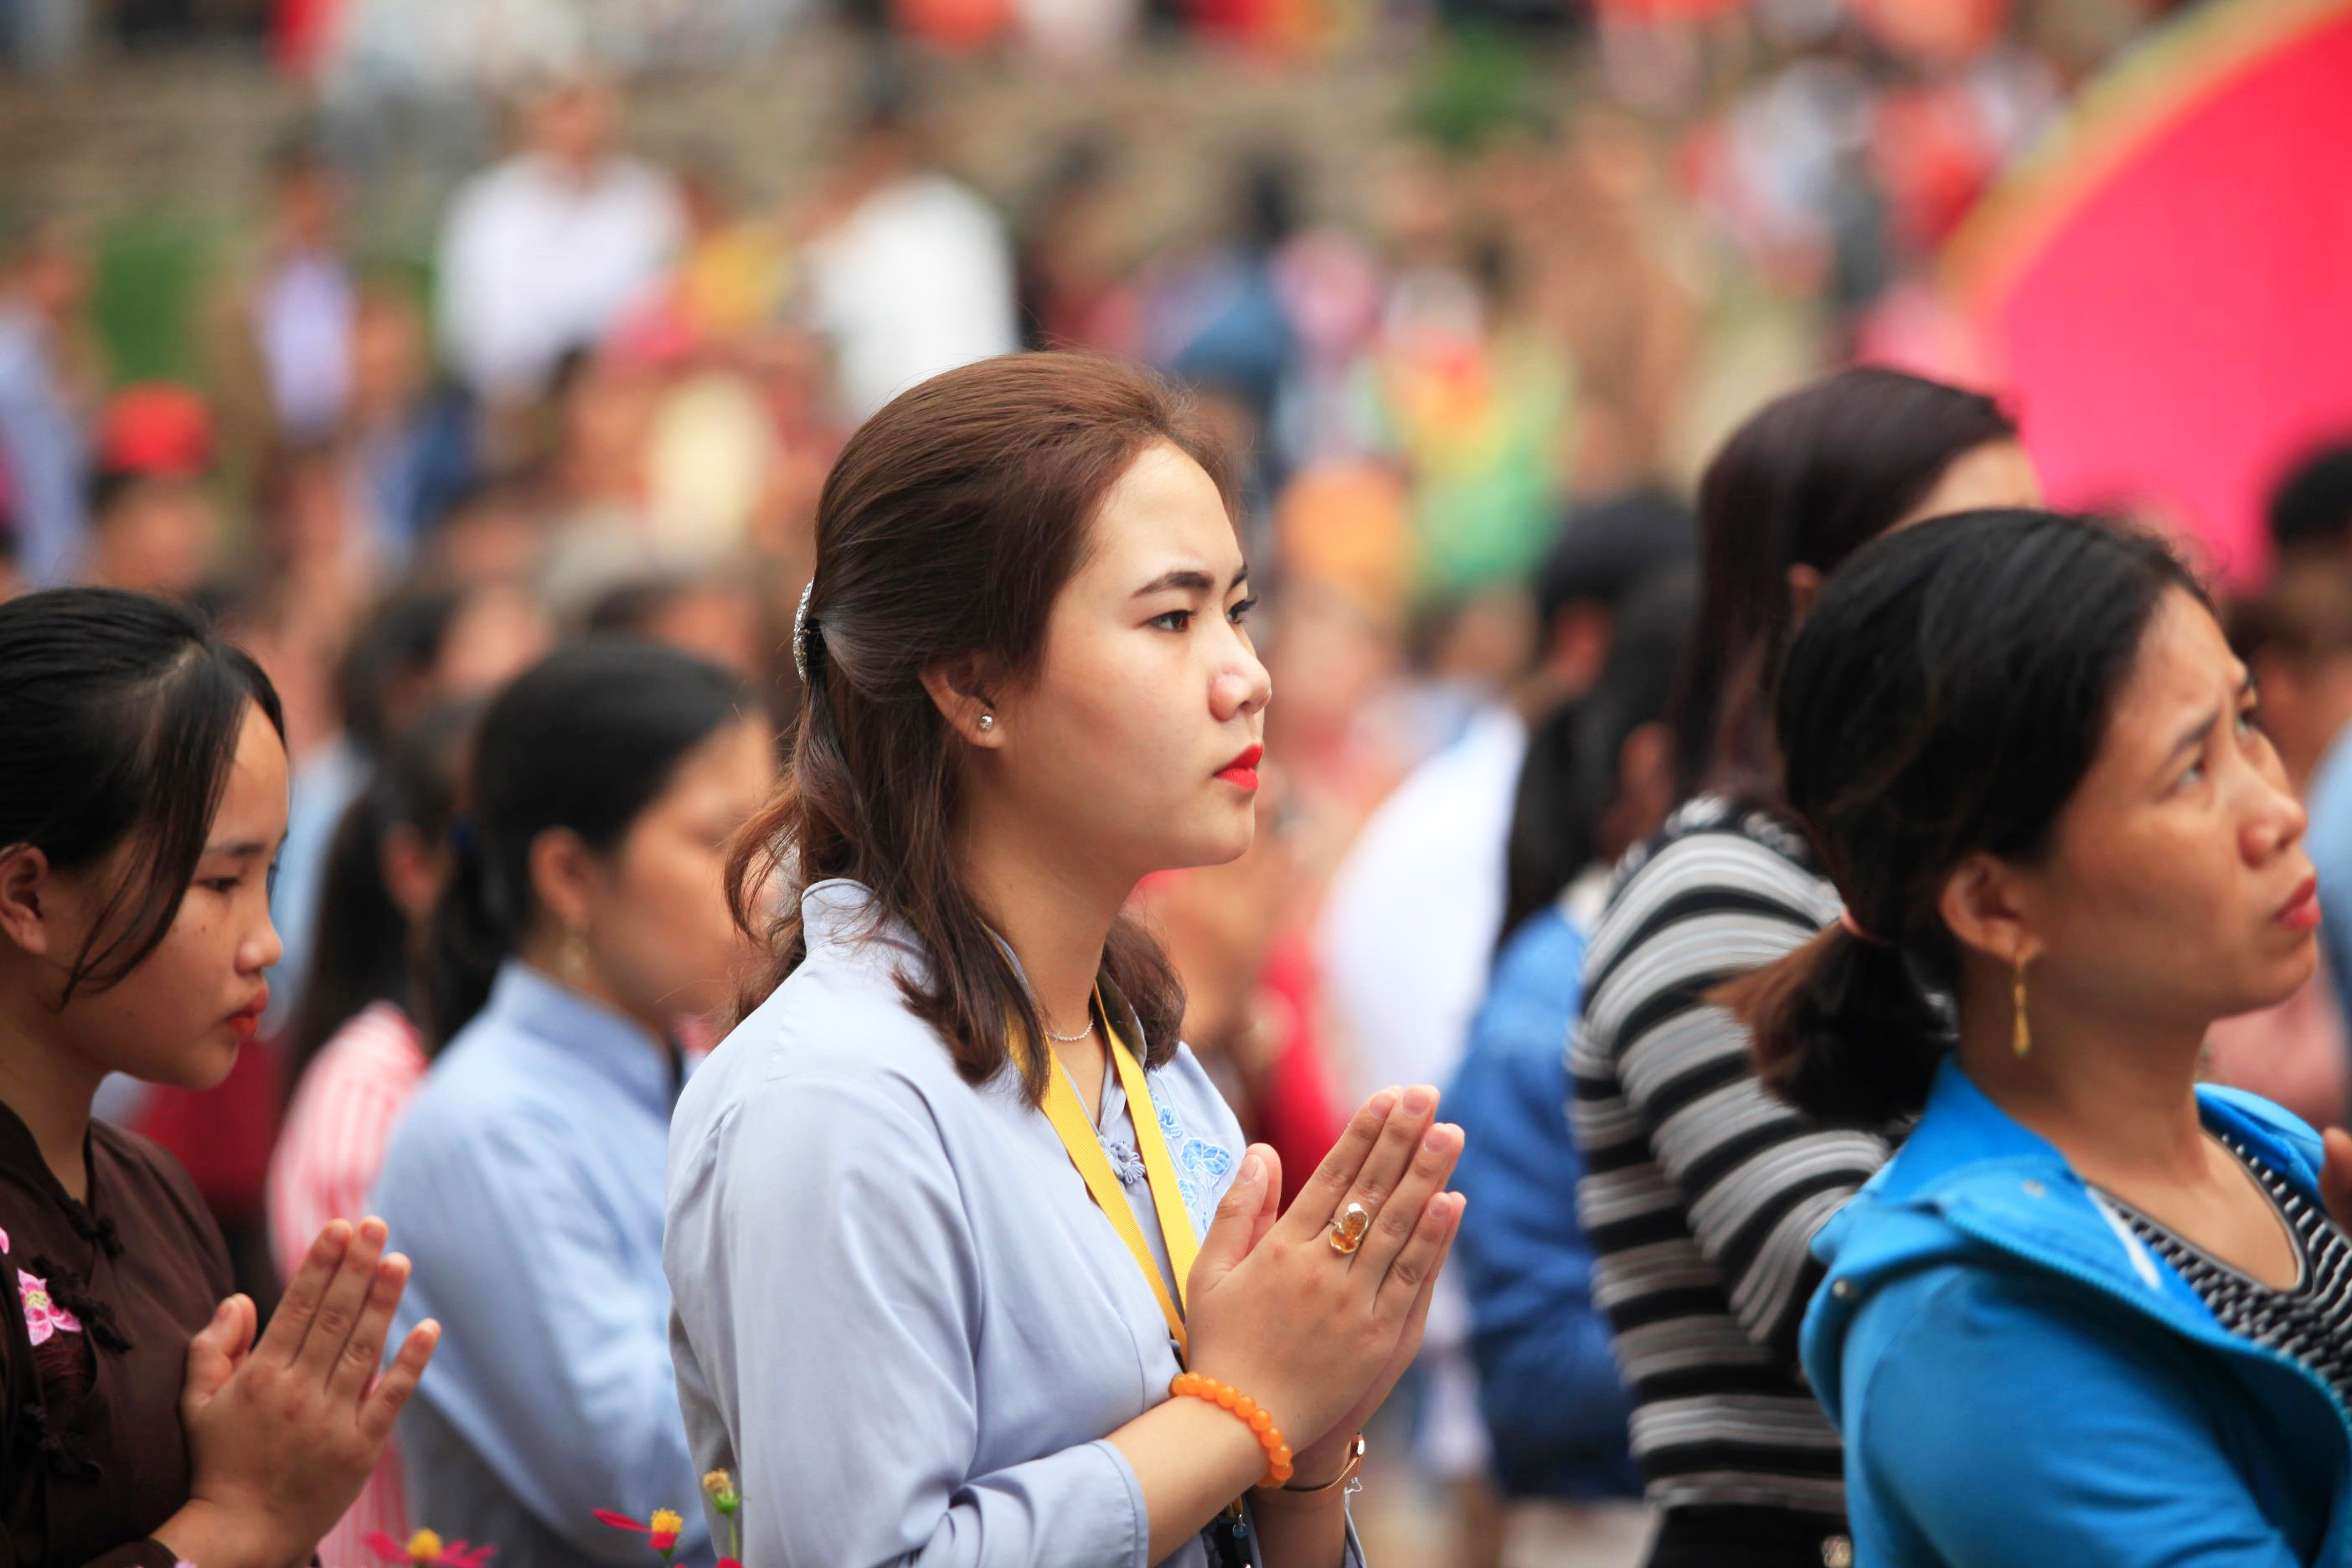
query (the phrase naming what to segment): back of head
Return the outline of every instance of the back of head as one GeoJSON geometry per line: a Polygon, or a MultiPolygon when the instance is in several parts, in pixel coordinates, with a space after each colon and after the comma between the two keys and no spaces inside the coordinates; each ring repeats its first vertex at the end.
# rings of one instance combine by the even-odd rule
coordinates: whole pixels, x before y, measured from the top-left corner
{"type": "MultiPolygon", "coordinates": [[[[926,671],[962,664],[1016,686],[1040,669],[1052,604],[1079,566],[1100,501],[1146,447],[1169,443],[1202,465],[1232,509],[1233,483],[1223,452],[1167,386],[1126,363],[1082,353],[1040,353],[990,359],[936,376],[896,398],[854,434],[827,479],[818,508],[816,563],[801,644],[808,681],[784,792],[745,836],[730,872],[739,919],[765,930],[775,961],[748,1007],[795,970],[807,953],[796,895],[769,922],[752,906],[773,868],[788,868],[792,891],[831,877],[859,881],[924,942],[935,967],[933,981],[909,991],[909,1004],[950,1041],[961,1070],[982,1081],[1008,1060],[1003,1019],[1013,1016],[1037,1035],[1034,1006],[959,876],[950,837],[959,798],[954,736],[923,684],[926,671]]],[[[1182,998],[1164,959],[1136,926],[1121,921],[1106,951],[1108,973],[1138,1010],[1151,1053],[1172,1052],[1182,998]]]]}
{"type": "Polygon", "coordinates": [[[54,870],[68,871],[95,865],[127,843],[133,850],[84,951],[71,959],[64,994],[111,985],[152,952],[168,932],[197,865],[226,783],[247,710],[257,705],[282,740],[285,722],[275,689],[249,656],[219,639],[187,609],[162,599],[109,589],[64,587],[0,603],[0,849],[26,845],[39,850],[54,870]]]}
{"type": "Polygon", "coordinates": [[[1566,611],[1581,604],[1616,609],[1637,589],[1648,586],[1663,572],[1689,563],[1696,554],[1695,520],[1689,507],[1663,488],[1643,487],[1575,509],[1566,519],[1559,538],[1537,573],[1533,594],[1539,628],[1548,635],[1566,611]]]}
{"type": "Polygon", "coordinates": [[[355,744],[368,755],[379,755],[393,738],[396,687],[425,679],[440,658],[444,646],[467,601],[466,590],[435,584],[414,584],[396,590],[380,603],[350,644],[337,668],[336,690],[345,729],[355,744]]]}
{"type": "Polygon", "coordinates": [[[704,661],[655,644],[624,638],[586,640],[557,649],[515,679],[482,711],[463,789],[449,883],[435,911],[428,937],[424,1005],[429,1037],[445,1043],[480,1009],[501,963],[520,951],[539,919],[530,861],[533,842],[549,829],[567,829],[593,851],[609,852],[663,792],[686,756],[728,723],[756,711],[756,701],[733,676],[704,661]]]}
{"type": "Polygon", "coordinates": [[[1948,1041],[1948,1023],[1928,993],[1957,990],[1961,956],[1939,908],[1945,880],[1973,853],[2028,863],[2042,854],[2060,814],[2095,761],[2149,624],[2168,591],[2202,592],[2161,541],[2079,517],[2020,510],[1958,514],[1902,530],[1863,549],[1830,582],[1790,646],[1774,708],[1789,806],[1806,826],[1860,932],[1835,926],[1789,958],[1727,986],[1721,999],[1750,1023],[1760,1070],[1779,1092],[1820,1119],[1878,1128],[1919,1110],[1948,1041]]]}
{"type": "Polygon", "coordinates": [[[1690,644],[1696,602],[1695,581],[1687,568],[1671,567],[1652,574],[1622,599],[1606,663],[1593,689],[1547,715],[1531,732],[1507,843],[1506,913],[1500,930],[1506,938],[1528,916],[1558,898],[1578,876],[1612,850],[1603,828],[1621,795],[1626,744],[1637,731],[1664,721],[1675,677],[1690,644]]]}
{"type": "Polygon", "coordinates": [[[1927,500],[1953,462],[1981,447],[2015,438],[2015,425],[1990,397],[1893,370],[1861,366],[1844,370],[1774,401],[1737,430],[1704,474],[1699,493],[1700,619],[1709,632],[1698,644],[1677,701],[1675,725],[1682,795],[1710,789],[1774,795],[1767,705],[1783,648],[1799,616],[1790,574],[1801,566],[1825,576],[1859,547],[1891,529],[1927,500]]]}
{"type": "Polygon", "coordinates": [[[2273,546],[2282,560],[2313,554],[2342,554],[2352,541],[2352,442],[2336,442],[2314,451],[2291,468],[2273,490],[2267,510],[2268,529],[2273,546]]]}
{"type": "Polygon", "coordinates": [[[390,1002],[413,1014],[417,938],[385,878],[387,842],[395,833],[412,833],[419,848],[428,852],[448,842],[479,703],[461,701],[429,710],[391,746],[364,791],[347,808],[330,843],[320,885],[320,915],[294,1020],[289,1082],[297,1082],[308,1064],[353,1016],[376,1002],[390,1002]]]}

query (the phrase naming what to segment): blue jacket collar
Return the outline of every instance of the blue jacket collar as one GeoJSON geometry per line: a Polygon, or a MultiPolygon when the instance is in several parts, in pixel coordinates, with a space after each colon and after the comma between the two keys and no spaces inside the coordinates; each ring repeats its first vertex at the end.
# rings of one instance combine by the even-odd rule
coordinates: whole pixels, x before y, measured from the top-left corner
{"type": "MultiPolygon", "coordinates": [[[[1938,1069],[1927,1110],[1897,1154],[1816,1237],[1812,1249],[1831,1270],[1803,1324],[1804,1359],[1821,1398],[1833,1416],[1840,1409],[1841,1348],[1853,1316],[1878,1286],[1920,1268],[2003,1253],[2105,1288],[2200,1338],[2221,1332],[2195,1292],[2134,1238],[2052,1144],[2002,1110],[1948,1058],[1938,1069]]],[[[2234,1139],[2316,1197],[2323,1151],[2319,1139],[2302,1121],[2257,1097],[2215,1085],[2197,1090],[2205,1125],[2234,1139]]]]}

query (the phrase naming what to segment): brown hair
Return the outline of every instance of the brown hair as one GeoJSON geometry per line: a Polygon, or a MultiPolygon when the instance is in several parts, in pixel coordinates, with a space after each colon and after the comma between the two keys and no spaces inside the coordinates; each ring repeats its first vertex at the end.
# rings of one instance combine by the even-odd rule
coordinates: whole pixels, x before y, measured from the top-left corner
{"type": "Polygon", "coordinates": [[[1783,958],[1721,986],[1709,996],[1749,1027],[1759,1076],[1779,1095],[1823,1122],[1881,1129],[1920,1112],[1954,1035],[1943,1000],[1961,995],[1964,952],[1941,915],[1941,890],[1952,869],[1974,853],[2032,865],[2046,854],[2054,826],[2103,746],[2149,626],[2168,592],[2204,600],[2201,587],[2160,540],[2085,518],[2016,509],[1967,513],[1924,522],[1866,544],[1831,578],[1791,643],[1775,700],[1776,733],[1791,810],[1805,825],[1849,916],[1783,958]]]}
{"type": "Polygon", "coordinates": [[[1785,648],[1799,618],[1789,572],[1801,563],[1827,575],[1859,547],[1885,533],[1926,498],[1956,460],[1986,445],[2016,438],[2016,426],[1997,403],[1982,395],[1882,367],[1859,366],[1838,372],[1769,403],[1734,432],[1703,474],[1698,495],[1701,581],[1698,623],[1708,634],[1694,640],[1681,673],[1674,719],[1680,796],[1711,792],[1776,804],[1780,795],[1769,709],[1785,648]]]}
{"type": "MultiPolygon", "coordinates": [[[[903,921],[927,949],[929,973],[899,980],[910,1009],[941,1034],[967,1081],[987,1082],[1012,1060],[1006,1020],[1035,1040],[1043,1027],[1033,998],[958,870],[952,839],[961,791],[953,734],[922,683],[924,672],[962,662],[1014,685],[1037,673],[1052,604],[1083,562],[1093,519],[1104,497],[1146,447],[1170,442],[1202,466],[1233,511],[1234,484],[1227,457],[1170,390],[1143,371],[1105,357],[1050,352],[1003,356],[941,374],[896,398],[853,435],[828,477],[818,505],[816,561],[804,640],[808,684],[782,793],[740,837],[728,871],[737,921],[770,943],[773,962],[743,1005],[747,1013],[804,962],[808,951],[796,896],[770,920],[756,906],[772,875],[793,892],[829,878],[852,879],[874,893],[877,917],[903,921]]],[[[1143,929],[1122,915],[1108,934],[1102,973],[1137,1011],[1151,1066],[1173,1055],[1183,1008],[1182,987],[1170,962],[1143,929]]],[[[1045,1054],[1029,1052],[1023,1079],[1033,1102],[1045,1089],[1045,1054]]]]}

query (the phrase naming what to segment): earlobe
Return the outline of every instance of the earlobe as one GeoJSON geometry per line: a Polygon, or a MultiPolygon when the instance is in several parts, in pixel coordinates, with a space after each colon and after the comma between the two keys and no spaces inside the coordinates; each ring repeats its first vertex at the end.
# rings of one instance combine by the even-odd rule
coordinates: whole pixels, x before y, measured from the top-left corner
{"type": "Polygon", "coordinates": [[[926,691],[950,729],[967,743],[978,747],[992,747],[999,743],[1004,729],[975,670],[968,664],[938,666],[924,671],[921,678],[926,691]]]}
{"type": "Polygon", "coordinates": [[[568,931],[580,929],[589,919],[589,878],[593,869],[591,851],[578,835],[566,827],[542,830],[532,841],[529,853],[529,874],[532,884],[532,902],[556,927],[568,931]]]}
{"type": "Polygon", "coordinates": [[[28,845],[18,845],[0,854],[0,929],[18,948],[36,955],[47,955],[50,947],[49,920],[42,903],[42,894],[49,868],[44,851],[28,845]]]}

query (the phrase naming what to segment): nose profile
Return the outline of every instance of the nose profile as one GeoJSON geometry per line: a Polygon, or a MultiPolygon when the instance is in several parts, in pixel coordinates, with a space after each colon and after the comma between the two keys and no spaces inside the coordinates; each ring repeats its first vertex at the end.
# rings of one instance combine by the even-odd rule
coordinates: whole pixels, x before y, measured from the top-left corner
{"type": "Polygon", "coordinates": [[[1271,676],[1255,652],[1244,647],[1239,659],[1213,678],[1211,693],[1213,714],[1220,722],[1257,713],[1271,700],[1271,676]]]}
{"type": "Polygon", "coordinates": [[[2259,864],[2300,842],[2308,826],[2308,809],[2290,785],[2266,779],[2262,783],[2266,797],[2242,831],[2242,847],[2249,863],[2259,864]]]}
{"type": "Polygon", "coordinates": [[[283,942],[270,917],[265,911],[258,930],[249,934],[238,951],[239,969],[244,972],[258,973],[273,966],[284,956],[283,942]]]}

